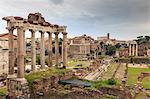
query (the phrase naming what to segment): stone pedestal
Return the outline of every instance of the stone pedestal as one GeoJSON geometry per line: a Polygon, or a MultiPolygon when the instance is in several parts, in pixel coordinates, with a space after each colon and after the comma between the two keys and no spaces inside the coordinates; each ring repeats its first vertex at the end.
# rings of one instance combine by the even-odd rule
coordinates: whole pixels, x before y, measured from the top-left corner
{"type": "Polygon", "coordinates": [[[8,75],[7,78],[7,88],[10,96],[11,94],[11,93],[10,90],[11,92],[10,85],[11,87],[10,80],[17,78],[15,77],[17,77],[14,73],[13,75],[8,75]]]}
{"type": "Polygon", "coordinates": [[[26,79],[24,78],[14,78],[16,79],[11,79],[9,80],[10,84],[11,84],[9,94],[10,92],[9,96],[13,96],[14,99],[17,97],[19,97],[19,99],[30,99],[30,94],[28,84],[26,79]]]}

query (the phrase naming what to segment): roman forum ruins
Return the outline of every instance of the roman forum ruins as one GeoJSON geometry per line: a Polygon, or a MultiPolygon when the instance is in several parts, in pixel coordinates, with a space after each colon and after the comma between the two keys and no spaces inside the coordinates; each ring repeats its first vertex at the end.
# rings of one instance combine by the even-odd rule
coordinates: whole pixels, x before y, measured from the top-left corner
{"type": "MultiPolygon", "coordinates": [[[[4,17],[3,20],[7,21],[7,26],[6,28],[9,32],[10,37],[9,38],[9,67],[8,81],[10,82],[9,79],[15,78],[15,77],[11,75],[14,75],[14,63],[15,59],[13,41],[13,33],[14,29],[17,29],[17,37],[18,35],[17,41],[18,45],[17,54],[17,67],[18,65],[17,78],[20,79],[24,79],[23,81],[25,81],[24,76],[25,68],[25,64],[24,60],[25,54],[25,47],[24,49],[25,43],[25,31],[28,30],[30,31],[32,35],[31,40],[32,52],[31,50],[32,55],[32,59],[31,63],[32,71],[35,71],[36,67],[36,58],[35,39],[35,35],[38,30],[41,34],[41,46],[40,57],[41,69],[44,69],[45,67],[45,53],[44,38],[44,34],[48,33],[49,37],[48,36],[49,42],[48,53],[48,57],[49,61],[48,62],[48,66],[51,67],[52,65],[52,34],[55,34],[55,54],[56,68],[59,64],[59,59],[58,61],[59,51],[59,41],[58,35],[59,37],[60,31],[63,35],[63,47],[62,51],[63,67],[67,66],[66,65],[67,57],[66,38],[67,40],[66,26],[53,25],[48,22],[47,23],[40,13],[36,13],[34,14],[30,13],[28,16],[28,19],[25,19],[20,17],[16,17],[12,16],[4,17]]],[[[8,84],[8,91],[10,88],[10,86],[8,84]]]]}

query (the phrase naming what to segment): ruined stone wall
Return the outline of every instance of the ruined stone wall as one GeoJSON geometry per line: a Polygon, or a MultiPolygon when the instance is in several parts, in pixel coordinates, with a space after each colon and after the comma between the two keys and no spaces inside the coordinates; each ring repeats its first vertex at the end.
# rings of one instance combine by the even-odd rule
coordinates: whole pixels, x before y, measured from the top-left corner
{"type": "Polygon", "coordinates": [[[34,81],[32,86],[30,90],[31,90],[31,94],[33,94],[30,96],[34,96],[42,94],[41,93],[45,95],[48,95],[50,91],[48,90],[57,89],[55,90],[60,89],[61,89],[61,86],[59,86],[58,81],[60,80],[64,80],[69,79],[73,77],[74,77],[74,73],[70,71],[68,72],[67,72],[62,76],[59,75],[58,77],[58,75],[49,77],[48,78],[38,79],[34,81]]]}
{"type": "Polygon", "coordinates": [[[107,94],[112,95],[118,97],[118,99],[132,99],[132,96],[129,90],[121,90],[117,88],[116,88],[102,87],[100,89],[99,87],[99,92],[100,90],[103,94],[107,94]]]}

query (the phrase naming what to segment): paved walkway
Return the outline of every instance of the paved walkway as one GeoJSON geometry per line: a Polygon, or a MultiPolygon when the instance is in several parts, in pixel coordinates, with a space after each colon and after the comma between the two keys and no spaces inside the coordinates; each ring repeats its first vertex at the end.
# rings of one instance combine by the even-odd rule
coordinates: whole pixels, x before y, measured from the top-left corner
{"type": "Polygon", "coordinates": [[[109,68],[110,62],[112,60],[105,60],[99,68],[87,75],[84,79],[95,81],[96,80],[101,76],[104,71],[107,71],[108,66],[109,68]]]}

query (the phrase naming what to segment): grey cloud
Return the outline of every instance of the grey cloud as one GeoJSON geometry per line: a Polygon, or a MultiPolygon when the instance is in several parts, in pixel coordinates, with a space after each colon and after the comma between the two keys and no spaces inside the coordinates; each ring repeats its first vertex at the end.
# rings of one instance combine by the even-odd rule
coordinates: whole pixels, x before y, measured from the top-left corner
{"type": "Polygon", "coordinates": [[[52,2],[57,5],[60,4],[61,4],[65,1],[63,0],[49,0],[52,2]]]}
{"type": "Polygon", "coordinates": [[[82,12],[81,16],[80,16],[83,21],[84,17],[87,21],[88,16],[90,20],[92,19],[96,21],[102,21],[102,20],[107,23],[109,21],[111,23],[118,22],[118,23],[122,22],[135,21],[150,21],[148,17],[150,16],[150,12],[149,14],[150,8],[150,1],[148,0],[98,0],[100,1],[96,0],[98,1],[95,3],[86,3],[86,5],[85,6],[79,5],[78,9],[82,10],[89,13],[89,14],[90,15],[86,14],[86,18],[83,16],[85,16],[84,12],[83,14],[82,12]],[[90,16],[94,15],[93,16],[93,17],[90,16]]]}
{"type": "Polygon", "coordinates": [[[148,26],[145,28],[140,26],[140,24],[150,23],[150,0],[83,0],[85,1],[77,0],[10,0],[0,0],[0,17],[6,15],[16,15],[23,16],[23,17],[29,13],[30,12],[41,12],[46,19],[51,22],[51,20],[56,23],[61,21],[61,23],[69,24],[68,25],[68,27],[73,28],[75,28],[71,25],[78,24],[76,25],[80,24],[78,28],[83,29],[84,29],[86,33],[87,27],[94,26],[100,30],[94,30],[97,31],[102,31],[103,28],[104,30],[103,31],[110,29],[110,31],[116,28],[121,27],[118,31],[124,31],[124,29],[128,29],[128,31],[135,31],[135,28],[127,28],[130,27],[136,27],[141,28],[141,32],[148,28],[148,26]]]}

